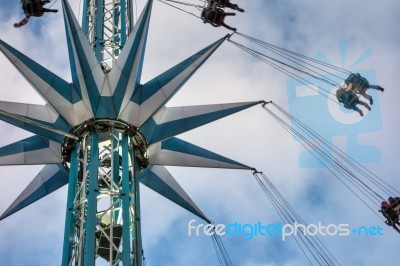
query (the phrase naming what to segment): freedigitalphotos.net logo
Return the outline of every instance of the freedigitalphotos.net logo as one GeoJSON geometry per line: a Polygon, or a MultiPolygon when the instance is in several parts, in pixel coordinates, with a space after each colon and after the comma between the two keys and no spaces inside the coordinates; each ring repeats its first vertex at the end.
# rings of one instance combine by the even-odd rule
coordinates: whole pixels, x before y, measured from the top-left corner
{"type": "Polygon", "coordinates": [[[281,222],[276,223],[264,224],[259,221],[258,223],[252,224],[247,223],[243,224],[236,222],[225,225],[226,224],[216,224],[218,225],[200,223],[196,224],[196,219],[191,219],[188,224],[188,236],[198,236],[201,234],[208,236],[215,234],[222,236],[226,235],[231,236],[243,236],[246,240],[250,240],[257,236],[281,237],[282,241],[285,241],[288,237],[300,235],[300,234],[310,236],[347,236],[351,235],[362,236],[383,236],[383,228],[380,226],[363,226],[351,228],[349,224],[332,224],[324,225],[320,222],[317,224],[309,224],[307,225],[295,222],[294,224],[285,224],[281,222]]]}

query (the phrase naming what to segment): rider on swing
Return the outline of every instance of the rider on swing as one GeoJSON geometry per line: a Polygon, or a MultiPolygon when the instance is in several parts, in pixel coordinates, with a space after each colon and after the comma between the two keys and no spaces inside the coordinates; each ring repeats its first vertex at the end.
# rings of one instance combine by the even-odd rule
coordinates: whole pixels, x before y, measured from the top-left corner
{"type": "Polygon", "coordinates": [[[56,9],[49,9],[42,7],[46,4],[51,2],[48,0],[22,0],[22,8],[26,18],[22,19],[19,23],[14,23],[14,27],[18,28],[27,24],[31,16],[38,17],[42,16],[45,12],[53,12],[55,13],[59,11],[56,9]]]}
{"type": "Polygon", "coordinates": [[[356,106],[359,104],[364,106],[369,110],[371,110],[370,106],[366,103],[362,101],[360,101],[357,95],[347,87],[340,87],[336,92],[336,96],[339,102],[339,103],[343,103],[345,108],[347,109],[351,109],[356,111],[362,116],[364,116],[363,111],[356,106]]]}
{"type": "Polygon", "coordinates": [[[209,0],[209,5],[213,5],[211,4],[215,3],[219,6],[223,8],[227,7],[228,8],[232,8],[230,9],[236,10],[240,12],[244,12],[244,9],[240,8],[239,7],[237,4],[234,4],[230,3],[230,0],[209,0]]]}
{"type": "Polygon", "coordinates": [[[354,110],[358,112],[363,117],[363,112],[359,108],[355,107],[359,104],[365,106],[369,110],[371,110],[370,105],[372,105],[373,101],[372,97],[368,94],[366,92],[367,89],[375,89],[383,92],[385,89],[378,85],[371,85],[366,78],[362,77],[358,72],[357,74],[351,73],[348,78],[344,81],[345,85],[340,87],[336,92],[336,96],[339,102],[339,103],[343,103],[345,108],[354,110]],[[364,102],[359,100],[357,94],[361,95],[365,98],[369,100],[369,105],[364,102]]]}
{"type": "Polygon", "coordinates": [[[346,87],[347,85],[348,90],[361,95],[365,98],[369,100],[371,106],[373,104],[373,100],[371,96],[365,92],[368,89],[373,89],[378,90],[384,92],[384,88],[378,85],[373,85],[369,84],[368,80],[360,75],[359,73],[356,74],[352,73],[345,81],[346,87]]]}
{"type": "Polygon", "coordinates": [[[209,0],[208,2],[208,6],[202,10],[201,17],[204,23],[210,23],[212,26],[216,27],[223,26],[228,29],[236,32],[236,28],[231,27],[225,24],[224,20],[226,16],[234,16],[237,14],[233,13],[226,12],[222,9],[226,7],[243,12],[244,12],[244,10],[240,8],[239,8],[237,4],[233,4],[228,0],[209,0]]]}
{"type": "Polygon", "coordinates": [[[400,233],[400,229],[395,225],[400,225],[399,218],[399,216],[389,203],[386,201],[382,201],[381,206],[381,210],[379,210],[383,215],[386,219],[385,223],[388,225],[393,227],[396,231],[400,233]]]}

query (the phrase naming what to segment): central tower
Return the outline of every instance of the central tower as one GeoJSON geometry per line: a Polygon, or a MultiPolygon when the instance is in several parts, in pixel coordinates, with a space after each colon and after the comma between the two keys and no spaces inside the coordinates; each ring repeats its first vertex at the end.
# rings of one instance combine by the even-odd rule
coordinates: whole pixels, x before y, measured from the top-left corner
{"type": "MultiPolygon", "coordinates": [[[[62,265],[94,265],[96,258],[103,258],[112,265],[142,265],[142,248],[140,231],[140,204],[138,175],[140,168],[144,168],[148,165],[147,152],[147,143],[142,134],[134,127],[122,121],[103,118],[105,119],[91,119],[74,128],[72,132],[79,140],[68,138],[62,143],[62,158],[64,166],[69,170],[69,182],[63,256],[62,265]]],[[[114,65],[133,27],[132,10],[132,0],[85,0],[83,4],[82,21],[82,31],[86,36],[105,75],[109,73],[114,65]]]]}
{"type": "Polygon", "coordinates": [[[63,265],[94,265],[97,257],[103,258],[112,265],[137,265],[142,265],[142,248],[140,231],[139,171],[147,166],[147,143],[142,134],[136,129],[127,124],[120,121],[102,119],[87,122],[74,129],[74,133],[80,140],[68,139],[62,144],[63,163],[69,170],[69,182],[64,242],[63,265]]]}
{"type": "Polygon", "coordinates": [[[133,27],[133,0],[84,0],[83,6],[82,27],[83,32],[87,37],[95,53],[96,57],[102,64],[104,71],[109,72],[117,59],[133,27]]]}

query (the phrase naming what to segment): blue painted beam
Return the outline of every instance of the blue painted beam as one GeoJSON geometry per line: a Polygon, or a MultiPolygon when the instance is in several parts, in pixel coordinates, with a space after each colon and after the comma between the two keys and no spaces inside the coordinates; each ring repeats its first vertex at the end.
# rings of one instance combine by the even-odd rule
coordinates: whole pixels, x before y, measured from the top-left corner
{"type": "Polygon", "coordinates": [[[49,165],[45,166],[31,182],[24,190],[4,213],[0,217],[0,221],[11,215],[19,211],[40,199],[48,195],[68,183],[68,174],[63,165],[59,164],[49,165]]]}
{"type": "Polygon", "coordinates": [[[183,189],[172,176],[165,167],[161,166],[149,166],[141,172],[139,176],[140,182],[156,192],[197,216],[208,222],[210,221],[196,205],[183,189]]]}
{"type": "Polygon", "coordinates": [[[74,204],[77,188],[78,179],[79,163],[78,152],[79,154],[80,147],[79,143],[75,145],[74,149],[71,154],[70,167],[69,180],[67,200],[66,213],[65,223],[64,238],[63,253],[62,262],[62,266],[69,266],[72,256],[73,247],[75,231],[75,223],[74,204]]]}
{"type": "Polygon", "coordinates": [[[89,168],[87,193],[86,197],[87,199],[87,205],[85,221],[85,231],[84,260],[84,266],[91,266],[95,265],[95,250],[96,240],[95,238],[97,219],[96,215],[97,211],[98,179],[99,155],[99,134],[94,130],[91,134],[91,138],[90,143],[91,147],[90,152],[90,160],[88,168],[89,168]]]}
{"type": "Polygon", "coordinates": [[[57,164],[61,163],[61,145],[58,143],[39,136],[35,135],[8,145],[4,146],[0,148],[0,165],[23,165],[46,164],[57,164]]]}
{"type": "Polygon", "coordinates": [[[233,160],[190,143],[174,137],[172,137],[150,146],[148,150],[149,163],[153,165],[178,166],[191,167],[214,168],[237,169],[242,169],[251,170],[253,168],[233,160]]]}
{"type": "Polygon", "coordinates": [[[150,144],[172,137],[209,123],[235,113],[241,111],[258,104],[263,103],[263,101],[258,101],[256,102],[249,102],[229,104],[206,105],[200,106],[178,107],[165,108],[156,114],[142,126],[139,128],[150,144]]]}
{"type": "Polygon", "coordinates": [[[132,33],[123,48],[119,57],[108,76],[109,76],[110,86],[114,103],[119,114],[130,100],[134,92],[137,88],[139,86],[146,44],[152,6],[153,0],[149,0],[146,5],[132,33]]]}

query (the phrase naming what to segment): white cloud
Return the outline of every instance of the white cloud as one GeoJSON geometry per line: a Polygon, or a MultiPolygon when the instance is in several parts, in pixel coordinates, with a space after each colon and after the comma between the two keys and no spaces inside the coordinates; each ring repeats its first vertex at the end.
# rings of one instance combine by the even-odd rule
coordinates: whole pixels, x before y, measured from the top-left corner
{"type": "MultiPolygon", "coordinates": [[[[352,62],[370,48],[374,55],[357,67],[376,70],[378,82],[387,89],[379,98],[383,129],[359,136],[359,141],[377,147],[382,154],[381,163],[366,165],[398,188],[399,121],[397,117],[400,94],[397,84],[400,36],[397,29],[400,4],[395,1],[312,1],[308,0],[288,1],[235,1],[247,11],[227,19],[228,24],[238,27],[239,31],[312,57],[321,52],[333,59],[335,64],[341,64],[338,43],[340,39],[348,40],[348,62],[352,62]]],[[[299,169],[297,159],[303,148],[268,116],[260,107],[256,107],[181,135],[183,139],[264,171],[288,200],[295,206],[306,221],[342,222],[357,225],[374,225],[381,222],[344,187],[324,170],[299,169]],[[325,199],[321,205],[314,203],[317,195],[325,199]]],[[[271,99],[287,109],[286,77],[226,42],[168,104],[173,105],[184,105],[271,99]]],[[[279,220],[249,171],[170,168],[171,172],[204,212],[215,222],[231,222],[238,220],[250,223],[260,221],[273,222],[279,220]]],[[[64,188],[0,223],[0,258],[9,257],[9,265],[32,265],[32,261],[39,261],[43,265],[53,265],[60,262],[63,236],[63,224],[66,192],[64,188]]],[[[150,265],[204,265],[209,259],[201,254],[205,251],[216,264],[210,241],[206,239],[196,240],[170,234],[174,230],[186,231],[185,225],[191,216],[152,192],[143,188],[142,213],[144,218],[143,235],[147,260],[150,265]],[[169,263],[161,264],[164,258],[169,263]]],[[[143,81],[148,80],[225,35],[227,31],[204,24],[200,20],[155,1],[143,72],[143,81]]],[[[70,80],[62,14],[46,14],[41,18],[33,18],[28,25],[20,29],[14,29],[11,24],[21,19],[19,11],[5,20],[0,10],[1,38],[65,79],[70,80]],[[40,25],[40,31],[34,31],[33,25],[40,25]]],[[[326,245],[343,265],[377,265],[384,256],[388,263],[396,265],[396,258],[386,254],[396,254],[396,232],[385,226],[385,235],[381,237],[324,238],[326,245]]],[[[293,241],[282,244],[276,239],[259,239],[252,241],[223,238],[237,265],[298,265],[307,263],[293,241]],[[273,246],[279,246],[279,253],[273,246]]],[[[42,103],[41,99],[5,58],[0,55],[1,100],[42,103]]],[[[0,211],[4,211],[41,168],[36,167],[2,167],[0,211]]],[[[25,137],[30,134],[1,122],[1,144],[5,145],[25,137]]],[[[79,1],[72,1],[73,7],[78,14],[79,1]]],[[[312,114],[314,106],[305,106],[312,114]]],[[[60,0],[54,6],[61,10],[60,0]]],[[[140,0],[139,9],[145,3],[140,0]]]]}

